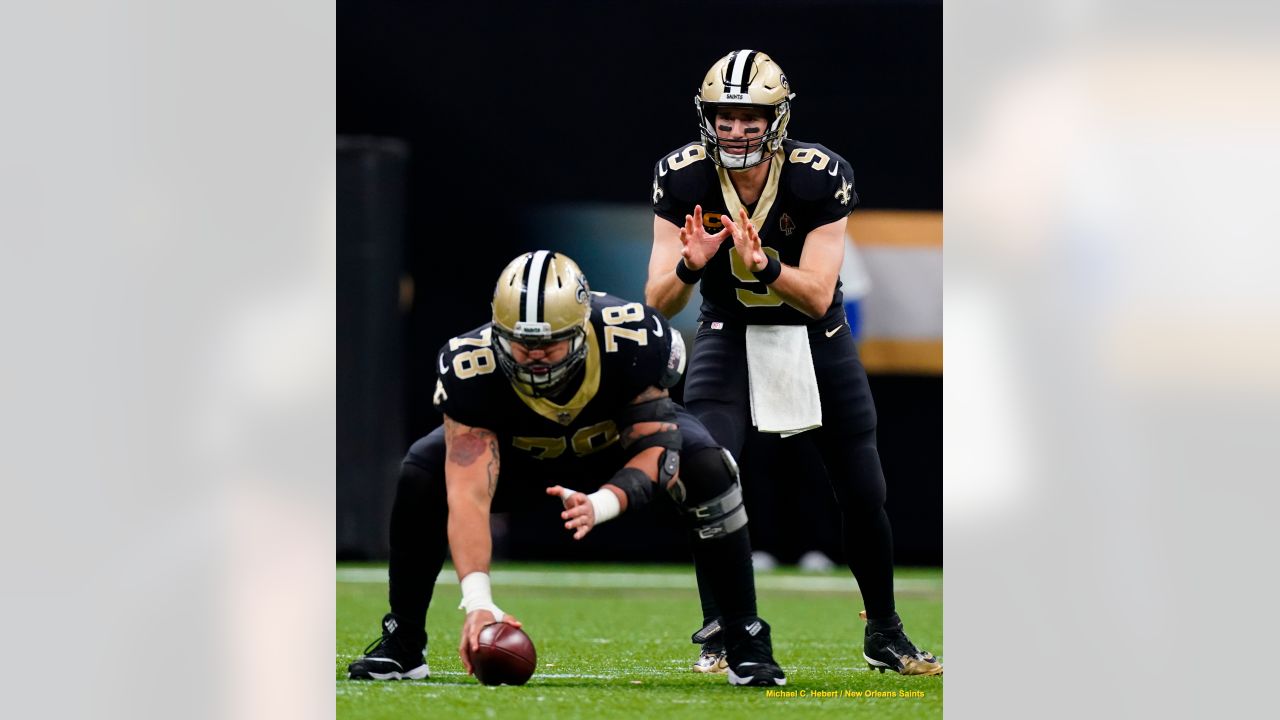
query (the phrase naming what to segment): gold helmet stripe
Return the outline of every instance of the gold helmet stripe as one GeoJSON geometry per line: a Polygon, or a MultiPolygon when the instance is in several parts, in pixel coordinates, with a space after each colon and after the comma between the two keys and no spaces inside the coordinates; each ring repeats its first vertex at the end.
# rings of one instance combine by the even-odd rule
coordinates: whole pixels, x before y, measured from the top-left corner
{"type": "Polygon", "coordinates": [[[526,267],[526,273],[524,279],[524,322],[538,322],[542,303],[542,296],[544,268],[549,254],[545,249],[534,252],[532,259],[526,267]]]}
{"type": "Polygon", "coordinates": [[[750,81],[750,73],[757,52],[749,49],[743,49],[735,53],[735,57],[731,60],[729,70],[725,73],[729,85],[739,87],[735,92],[744,93],[748,92],[747,86],[750,81]]]}

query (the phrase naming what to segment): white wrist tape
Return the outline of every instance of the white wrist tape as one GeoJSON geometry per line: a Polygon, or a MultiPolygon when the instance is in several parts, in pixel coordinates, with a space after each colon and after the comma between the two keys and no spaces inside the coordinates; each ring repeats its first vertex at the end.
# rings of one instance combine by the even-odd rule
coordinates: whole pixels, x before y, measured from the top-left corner
{"type": "Polygon", "coordinates": [[[586,496],[593,507],[595,518],[594,524],[598,525],[615,518],[621,513],[620,503],[616,495],[607,488],[602,488],[586,496]]]}
{"type": "Polygon", "coordinates": [[[478,610],[488,610],[494,615],[496,621],[502,621],[506,615],[493,603],[491,592],[491,586],[489,574],[481,572],[472,572],[461,579],[462,600],[458,609],[464,609],[468,614],[478,610]]]}
{"type": "MultiPolygon", "coordinates": [[[[617,517],[621,511],[620,502],[615,494],[607,489],[603,488],[586,496],[587,500],[591,503],[595,517],[594,525],[601,524],[617,517]]],[[[562,488],[561,493],[562,501],[567,508],[569,498],[580,492],[567,488],[562,488]]]]}

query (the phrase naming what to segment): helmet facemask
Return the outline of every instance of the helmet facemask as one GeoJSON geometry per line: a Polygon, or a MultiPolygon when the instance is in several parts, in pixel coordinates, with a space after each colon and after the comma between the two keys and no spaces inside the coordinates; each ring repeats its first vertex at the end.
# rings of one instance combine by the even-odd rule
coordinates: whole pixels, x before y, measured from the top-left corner
{"type": "Polygon", "coordinates": [[[543,397],[555,395],[570,384],[580,373],[585,366],[587,352],[586,331],[584,326],[577,326],[554,336],[550,333],[528,332],[526,328],[519,328],[514,332],[510,332],[494,324],[493,329],[495,339],[494,350],[500,368],[519,392],[532,397],[543,397]],[[563,358],[553,363],[534,361],[521,364],[516,361],[511,343],[519,343],[528,350],[533,350],[562,341],[569,340],[569,350],[563,358]]]}
{"type": "Polygon", "coordinates": [[[789,118],[789,101],[785,100],[776,106],[760,105],[750,105],[704,102],[695,96],[695,106],[701,121],[700,128],[702,143],[709,157],[719,166],[732,170],[743,170],[762,164],[780,150],[786,135],[786,125],[789,118]],[[769,124],[761,136],[733,139],[719,138],[716,129],[716,115],[722,108],[731,109],[735,107],[758,110],[769,124]],[[746,149],[743,153],[731,152],[738,149],[746,149]]]}

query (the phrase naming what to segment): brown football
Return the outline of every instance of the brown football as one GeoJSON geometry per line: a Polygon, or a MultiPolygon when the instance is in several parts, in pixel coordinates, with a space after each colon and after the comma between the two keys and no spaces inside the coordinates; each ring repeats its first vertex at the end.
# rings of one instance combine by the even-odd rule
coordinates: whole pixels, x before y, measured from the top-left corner
{"type": "Polygon", "coordinates": [[[536,665],[536,651],[530,638],[520,629],[503,622],[496,622],[483,627],[478,637],[479,647],[472,654],[472,668],[477,679],[484,685],[522,685],[527,682],[534,672],[536,665]]]}

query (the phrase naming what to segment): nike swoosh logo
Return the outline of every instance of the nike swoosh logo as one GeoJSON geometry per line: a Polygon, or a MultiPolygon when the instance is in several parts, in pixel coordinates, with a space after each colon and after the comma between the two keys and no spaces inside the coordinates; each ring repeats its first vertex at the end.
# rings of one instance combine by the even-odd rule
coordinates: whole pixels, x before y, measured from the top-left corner
{"type": "Polygon", "coordinates": [[[839,171],[839,167],[838,163],[833,162],[831,170],[829,171],[829,175],[835,177],[839,171]]]}
{"type": "Polygon", "coordinates": [[[444,361],[444,353],[438,356],[439,372],[440,375],[443,375],[447,373],[449,368],[447,364],[444,361]]]}
{"type": "Polygon", "coordinates": [[[829,338],[833,337],[840,329],[841,326],[838,326],[828,331],[825,331],[825,337],[829,338]]]}
{"type": "Polygon", "coordinates": [[[657,317],[652,317],[656,328],[654,332],[655,336],[662,337],[664,333],[661,322],[657,317]]]}

